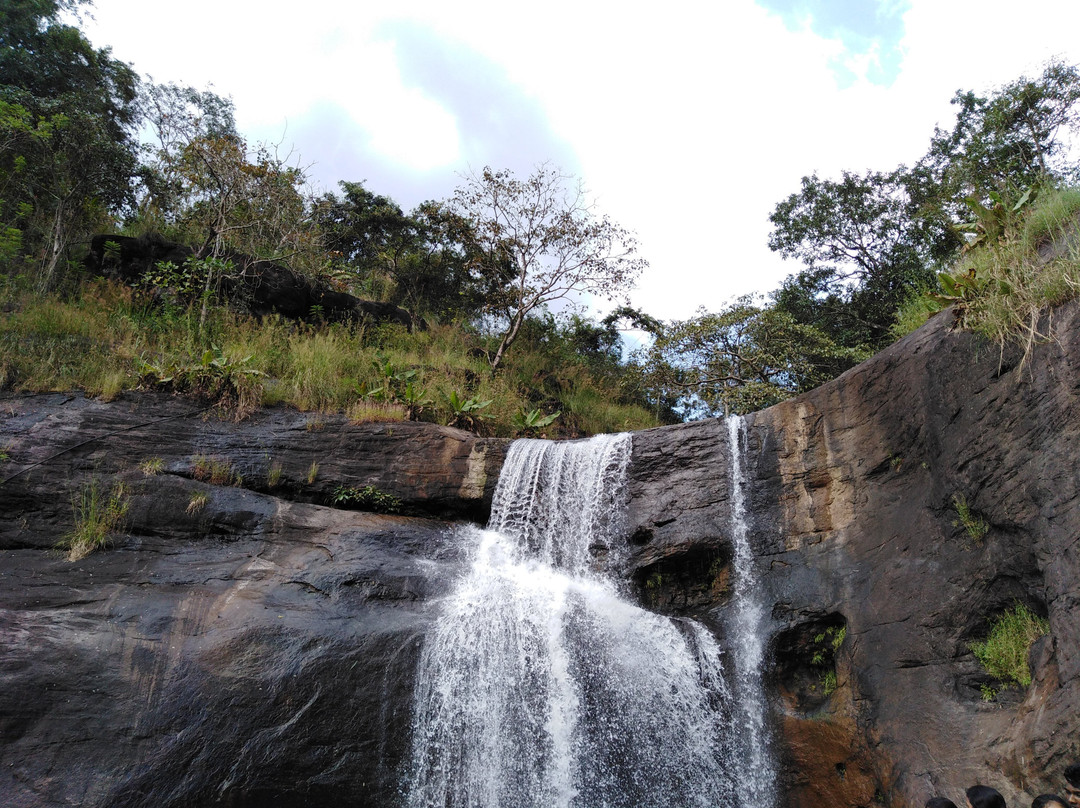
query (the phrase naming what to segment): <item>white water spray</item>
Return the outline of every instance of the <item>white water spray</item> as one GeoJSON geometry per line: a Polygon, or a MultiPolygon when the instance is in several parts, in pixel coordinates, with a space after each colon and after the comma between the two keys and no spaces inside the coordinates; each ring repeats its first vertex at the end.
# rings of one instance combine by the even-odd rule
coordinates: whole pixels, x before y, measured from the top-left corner
{"type": "Polygon", "coordinates": [[[745,479],[742,463],[745,424],[739,416],[726,417],[731,461],[730,472],[734,586],[730,607],[732,611],[732,634],[731,643],[734,648],[734,670],[733,695],[744,729],[736,744],[744,764],[735,771],[738,790],[743,795],[745,808],[772,808],[775,785],[774,769],[770,756],[766,723],[767,705],[762,684],[762,672],[765,650],[763,605],[758,595],[753,552],[749,542],[744,495],[745,479]]]}
{"type": "Polygon", "coordinates": [[[643,610],[623,598],[604,570],[617,565],[624,544],[625,478],[630,452],[630,436],[601,436],[585,442],[517,441],[511,446],[494,499],[490,530],[470,532],[475,548],[471,569],[442,606],[440,617],[425,641],[417,673],[411,762],[404,789],[408,808],[707,808],[756,805],[739,793],[745,781],[736,771],[752,763],[740,759],[742,711],[735,709],[721,670],[721,651],[709,631],[693,621],[669,619],[643,610]]]}

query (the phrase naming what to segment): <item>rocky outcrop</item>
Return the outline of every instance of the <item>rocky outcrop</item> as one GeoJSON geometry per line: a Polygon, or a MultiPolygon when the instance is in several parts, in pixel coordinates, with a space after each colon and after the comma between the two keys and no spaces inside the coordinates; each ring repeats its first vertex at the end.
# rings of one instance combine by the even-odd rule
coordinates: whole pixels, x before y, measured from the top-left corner
{"type": "MultiPolygon", "coordinates": [[[[366,300],[332,289],[327,285],[295,271],[282,262],[255,258],[237,253],[230,253],[223,257],[233,270],[216,280],[214,291],[233,306],[249,314],[263,316],[276,313],[292,319],[343,322],[363,320],[397,323],[411,329],[415,325],[426,328],[423,320],[392,304],[366,300]]],[[[151,233],[138,237],[104,234],[93,236],[85,262],[88,272],[135,286],[143,283],[146,273],[160,263],[170,263],[179,268],[196,255],[193,249],[151,233]]]]}
{"type": "MultiPolygon", "coordinates": [[[[948,313],[830,384],[748,417],[747,475],[753,515],[752,538],[762,569],[762,596],[772,612],[772,682],[785,784],[790,806],[919,806],[938,793],[962,800],[963,789],[977,781],[995,786],[1014,804],[1027,804],[1035,794],[1061,789],[1061,769],[1080,754],[1076,706],[1080,701],[1080,478],[1074,473],[1080,434],[1080,312],[1072,305],[1053,315],[1057,342],[1037,346],[1022,368],[1018,351],[1000,352],[971,335],[953,331],[948,313]],[[1032,649],[1033,685],[1024,692],[1007,688],[986,702],[983,687],[1000,687],[978,666],[969,644],[986,636],[990,620],[1018,602],[1049,618],[1051,632],[1032,649]],[[984,537],[969,536],[957,511],[958,496],[990,527],[984,537]]],[[[643,584],[643,597],[657,607],[715,618],[712,608],[724,602],[723,571],[714,560],[730,557],[729,453],[725,431],[717,422],[702,422],[636,434],[631,507],[636,579],[643,584]]]]}
{"type": "Polygon", "coordinates": [[[0,645],[0,736],[3,740],[0,803],[8,806],[385,805],[397,793],[400,762],[408,744],[412,679],[420,640],[431,617],[431,601],[457,576],[460,548],[450,532],[457,518],[485,519],[505,443],[430,424],[352,425],[341,418],[272,410],[236,425],[174,397],[144,395],[106,404],[75,396],[8,397],[0,406],[0,645]],[[55,545],[74,525],[79,496],[95,484],[104,492],[123,486],[127,515],[108,548],[71,563],[55,545]],[[376,514],[327,506],[341,489],[374,491],[408,516],[376,514]]]}

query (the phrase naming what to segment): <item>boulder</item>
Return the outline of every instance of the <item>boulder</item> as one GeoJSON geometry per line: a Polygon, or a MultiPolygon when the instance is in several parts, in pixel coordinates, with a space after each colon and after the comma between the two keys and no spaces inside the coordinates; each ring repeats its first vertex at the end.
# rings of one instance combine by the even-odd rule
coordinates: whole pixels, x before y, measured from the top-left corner
{"type": "MultiPolygon", "coordinates": [[[[296,272],[283,262],[255,258],[234,252],[223,256],[235,270],[218,280],[214,290],[236,308],[256,316],[275,314],[298,320],[324,319],[335,322],[369,320],[397,323],[411,330],[415,326],[426,328],[425,322],[393,304],[364,300],[331,288],[326,284],[296,272]]],[[[152,233],[137,237],[103,234],[94,236],[84,263],[90,273],[133,285],[140,284],[146,272],[159,263],[170,262],[181,268],[186,260],[195,256],[195,251],[185,245],[169,241],[158,234],[152,233]]]]}

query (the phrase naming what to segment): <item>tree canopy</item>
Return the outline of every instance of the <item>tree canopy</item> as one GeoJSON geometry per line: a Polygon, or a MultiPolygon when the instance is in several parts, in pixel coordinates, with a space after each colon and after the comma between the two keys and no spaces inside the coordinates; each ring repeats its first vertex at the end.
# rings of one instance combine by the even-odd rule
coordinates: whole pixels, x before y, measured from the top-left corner
{"type": "Polygon", "coordinates": [[[529,314],[538,308],[578,293],[593,293],[611,297],[628,291],[648,262],[637,255],[637,242],[632,233],[603,215],[598,215],[587,198],[581,181],[547,164],[542,164],[524,181],[509,171],[488,168],[467,177],[450,202],[451,210],[473,223],[472,246],[481,263],[479,272],[489,278],[506,278],[506,284],[490,290],[484,306],[500,322],[500,342],[489,360],[493,371],[499,367],[529,314]]]}
{"type": "Polygon", "coordinates": [[[80,0],[13,0],[0,9],[0,215],[8,254],[25,254],[38,266],[40,286],[52,287],[69,245],[133,199],[131,181],[137,170],[137,145],[133,132],[138,121],[137,76],[129,66],[114,59],[108,49],[95,49],[78,28],[62,21],[61,12],[76,10],[80,0]]]}

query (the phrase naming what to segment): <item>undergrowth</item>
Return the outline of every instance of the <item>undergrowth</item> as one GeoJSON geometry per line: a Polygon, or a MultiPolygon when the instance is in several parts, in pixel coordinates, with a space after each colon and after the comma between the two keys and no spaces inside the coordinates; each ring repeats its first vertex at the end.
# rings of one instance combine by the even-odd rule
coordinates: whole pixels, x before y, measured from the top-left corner
{"type": "Polygon", "coordinates": [[[1033,642],[1050,631],[1048,621],[1032,612],[1021,603],[1016,603],[1013,609],[1005,612],[991,623],[991,628],[986,640],[972,643],[970,648],[987,673],[1005,683],[1014,683],[1026,689],[1031,683],[1031,674],[1028,662],[1028,655],[1033,642]]]}
{"type": "Polygon", "coordinates": [[[73,496],[72,504],[74,520],[73,529],[60,540],[59,547],[68,551],[68,561],[78,560],[105,546],[113,533],[119,530],[123,523],[128,509],[127,491],[122,483],[106,490],[97,478],[93,479],[73,496]]]}
{"type": "Polygon", "coordinates": [[[132,389],[157,389],[192,395],[242,417],[258,406],[284,404],[315,413],[346,413],[353,422],[419,420],[469,427],[478,432],[501,436],[522,435],[521,412],[538,412],[538,418],[560,413],[543,431],[552,437],[649,428],[659,422],[613,379],[572,355],[521,340],[498,374],[493,376],[485,357],[485,337],[458,325],[438,325],[412,334],[398,324],[299,324],[273,316],[257,319],[214,306],[202,324],[198,307],[154,304],[127,287],[104,281],[89,281],[67,299],[40,296],[12,277],[0,277],[0,292],[10,301],[0,319],[0,389],[34,392],[82,390],[106,401],[132,389]]]}
{"type": "Polygon", "coordinates": [[[1080,238],[1077,231],[1080,214],[1080,187],[1045,190],[1029,205],[1025,195],[1015,202],[1005,201],[992,207],[979,208],[980,217],[970,227],[978,231],[981,219],[993,219],[994,227],[985,229],[947,273],[940,274],[940,291],[914,296],[900,311],[892,333],[898,338],[924,323],[928,315],[952,304],[959,325],[987,337],[1003,351],[1008,344],[1018,344],[1023,352],[1021,368],[1036,343],[1052,338],[1049,327],[1041,324],[1046,310],[1080,296],[1080,238]]]}

